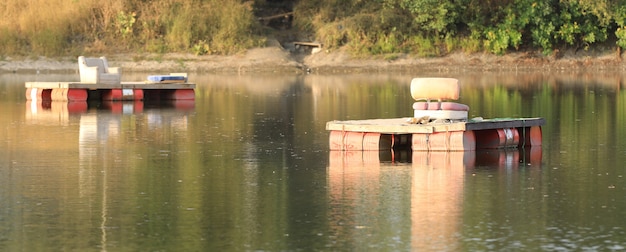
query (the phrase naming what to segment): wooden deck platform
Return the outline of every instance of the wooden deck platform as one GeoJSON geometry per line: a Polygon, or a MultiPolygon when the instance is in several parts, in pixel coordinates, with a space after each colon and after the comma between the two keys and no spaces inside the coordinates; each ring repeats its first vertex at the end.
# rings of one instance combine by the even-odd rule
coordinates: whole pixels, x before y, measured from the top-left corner
{"type": "Polygon", "coordinates": [[[541,118],[516,118],[486,119],[479,121],[444,123],[414,124],[408,123],[406,118],[393,118],[391,119],[350,120],[346,121],[331,121],[326,123],[326,130],[350,131],[355,132],[373,132],[387,134],[399,134],[428,133],[454,131],[481,130],[504,128],[511,128],[537,126],[545,125],[545,119],[541,118]]]}
{"type": "Polygon", "coordinates": [[[330,131],[330,150],[381,150],[408,146],[414,150],[458,151],[494,148],[508,148],[522,146],[541,146],[541,125],[545,125],[545,118],[504,118],[477,120],[471,120],[467,122],[412,124],[408,122],[406,118],[393,118],[391,119],[353,120],[345,121],[335,121],[327,122],[326,129],[330,131]]]}
{"type": "Polygon", "coordinates": [[[75,82],[25,82],[27,100],[43,100],[66,101],[79,101],[94,100],[115,101],[130,100],[134,101],[147,99],[154,100],[195,100],[195,90],[196,85],[192,83],[163,83],[141,82],[122,82],[119,84],[94,84],[75,82]]]}
{"type": "Polygon", "coordinates": [[[65,88],[87,89],[91,90],[104,89],[194,89],[196,86],[196,84],[190,83],[163,83],[141,82],[121,82],[121,84],[92,84],[76,82],[26,82],[25,85],[26,88],[40,88],[44,89],[65,88]]]}

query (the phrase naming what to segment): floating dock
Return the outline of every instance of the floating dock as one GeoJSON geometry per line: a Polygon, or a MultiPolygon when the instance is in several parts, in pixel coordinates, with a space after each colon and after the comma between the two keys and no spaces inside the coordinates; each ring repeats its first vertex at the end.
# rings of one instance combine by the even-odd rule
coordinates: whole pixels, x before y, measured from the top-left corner
{"type": "Polygon", "coordinates": [[[352,151],[357,150],[387,150],[399,148],[410,148],[414,151],[469,151],[479,149],[513,148],[531,146],[541,146],[542,140],[541,126],[545,124],[545,118],[513,118],[491,119],[475,119],[464,122],[431,122],[423,124],[412,124],[410,118],[394,118],[389,119],[354,120],[346,121],[331,121],[326,123],[326,130],[330,131],[329,144],[330,150],[352,151]]]}
{"type": "Polygon", "coordinates": [[[75,101],[99,100],[104,101],[129,101],[152,100],[195,100],[195,84],[191,83],[163,83],[141,82],[122,82],[119,84],[94,84],[75,82],[25,82],[27,100],[75,101]]]}

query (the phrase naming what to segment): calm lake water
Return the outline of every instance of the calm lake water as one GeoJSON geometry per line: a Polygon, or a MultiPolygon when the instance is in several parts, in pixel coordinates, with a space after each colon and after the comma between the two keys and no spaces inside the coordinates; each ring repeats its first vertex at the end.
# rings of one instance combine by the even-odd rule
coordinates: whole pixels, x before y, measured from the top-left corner
{"type": "MultiPolygon", "coordinates": [[[[404,117],[412,115],[409,87],[412,76],[395,75],[273,76],[240,76],[190,75],[190,80],[198,84],[195,103],[93,103],[87,104],[27,102],[24,96],[24,81],[77,81],[78,75],[0,75],[0,251],[505,251],[606,251],[626,249],[626,96],[624,76],[612,74],[579,74],[561,75],[521,73],[491,74],[459,74],[439,75],[461,79],[461,102],[470,105],[470,117],[546,117],[547,123],[543,128],[543,146],[524,149],[468,152],[330,152],[325,122],[333,120],[404,117]]],[[[127,75],[126,80],[142,80],[142,75],[127,75]]]]}

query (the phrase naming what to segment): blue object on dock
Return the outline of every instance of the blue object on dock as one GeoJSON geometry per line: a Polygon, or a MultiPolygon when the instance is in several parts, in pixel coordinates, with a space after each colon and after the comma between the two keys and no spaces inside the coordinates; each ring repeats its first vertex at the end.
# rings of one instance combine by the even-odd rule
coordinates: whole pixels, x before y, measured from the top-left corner
{"type": "Polygon", "coordinates": [[[185,81],[185,76],[164,75],[163,75],[152,75],[148,76],[148,81],[155,82],[168,82],[172,81],[183,82],[185,81]]]}

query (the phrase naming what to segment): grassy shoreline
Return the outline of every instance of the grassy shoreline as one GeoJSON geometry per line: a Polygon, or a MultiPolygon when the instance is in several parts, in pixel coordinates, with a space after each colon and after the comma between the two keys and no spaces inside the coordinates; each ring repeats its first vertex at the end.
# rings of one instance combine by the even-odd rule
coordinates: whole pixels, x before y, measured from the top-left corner
{"type": "MultiPolygon", "coordinates": [[[[344,51],[338,50],[313,54],[293,54],[279,47],[253,48],[244,53],[233,55],[212,55],[198,56],[191,54],[172,53],[166,54],[126,54],[106,55],[111,65],[121,67],[124,72],[139,73],[164,73],[178,71],[194,73],[263,74],[302,74],[315,73],[322,74],[408,72],[439,72],[443,73],[470,72],[561,72],[569,71],[580,72],[626,72],[626,63],[618,53],[609,51],[587,52],[579,53],[571,51],[558,56],[545,56],[538,52],[516,52],[500,56],[486,53],[465,54],[461,53],[452,54],[441,57],[425,58],[407,54],[395,55],[393,60],[379,56],[354,58],[344,51]]],[[[17,73],[76,73],[78,69],[75,57],[43,57],[5,58],[0,60],[0,74],[17,73]]]]}

